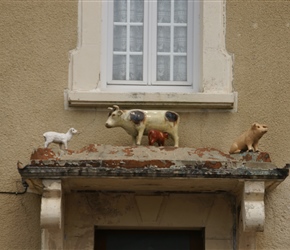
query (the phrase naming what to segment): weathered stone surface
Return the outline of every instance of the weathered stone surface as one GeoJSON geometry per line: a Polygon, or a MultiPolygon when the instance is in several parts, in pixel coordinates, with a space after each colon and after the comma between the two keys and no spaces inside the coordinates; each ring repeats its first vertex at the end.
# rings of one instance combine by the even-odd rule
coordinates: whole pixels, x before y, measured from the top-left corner
{"type": "Polygon", "coordinates": [[[119,177],[174,177],[207,178],[268,179],[285,179],[288,174],[289,168],[279,169],[271,162],[269,154],[264,152],[246,152],[239,154],[226,154],[214,148],[185,148],[145,146],[134,147],[103,145],[91,144],[77,151],[68,150],[55,152],[48,148],[39,148],[31,154],[31,163],[22,169],[19,169],[20,174],[25,178],[74,177],[108,177],[112,176],[119,177]]]}

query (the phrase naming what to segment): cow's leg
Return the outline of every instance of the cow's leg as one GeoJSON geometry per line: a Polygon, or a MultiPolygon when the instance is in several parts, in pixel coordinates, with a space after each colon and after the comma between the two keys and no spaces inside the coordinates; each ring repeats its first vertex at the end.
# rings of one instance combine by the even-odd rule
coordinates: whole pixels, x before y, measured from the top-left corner
{"type": "Polygon", "coordinates": [[[141,144],[141,141],[144,133],[145,127],[140,127],[138,131],[138,134],[136,140],[136,144],[139,145],[141,144]]]}
{"type": "Polygon", "coordinates": [[[133,146],[136,146],[136,136],[132,136],[132,142],[133,146]]]}
{"type": "Polygon", "coordinates": [[[179,137],[177,131],[171,134],[171,135],[174,141],[174,147],[178,147],[179,145],[179,137]]]}

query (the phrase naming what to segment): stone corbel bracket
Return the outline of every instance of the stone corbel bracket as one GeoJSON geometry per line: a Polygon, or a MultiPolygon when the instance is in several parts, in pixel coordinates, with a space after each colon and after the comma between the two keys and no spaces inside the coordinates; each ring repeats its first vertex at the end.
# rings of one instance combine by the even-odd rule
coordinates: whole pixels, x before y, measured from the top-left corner
{"type": "Polygon", "coordinates": [[[265,185],[263,181],[244,181],[244,187],[241,207],[242,207],[243,228],[244,232],[264,232],[265,212],[264,198],[265,190],[265,185]]]}
{"type": "Polygon", "coordinates": [[[45,229],[48,228],[62,229],[62,191],[61,180],[43,180],[43,187],[44,185],[41,203],[41,227],[45,229]]]}

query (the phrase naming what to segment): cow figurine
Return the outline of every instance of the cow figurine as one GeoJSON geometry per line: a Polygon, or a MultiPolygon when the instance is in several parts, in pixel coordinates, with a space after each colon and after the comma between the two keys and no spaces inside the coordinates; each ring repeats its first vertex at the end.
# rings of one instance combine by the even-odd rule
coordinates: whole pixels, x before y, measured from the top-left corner
{"type": "Polygon", "coordinates": [[[162,132],[158,130],[152,130],[154,129],[150,130],[149,129],[148,136],[149,145],[153,145],[155,142],[159,145],[157,146],[164,146],[165,140],[166,139],[168,139],[168,133],[166,132],[162,132]]]}
{"type": "Polygon", "coordinates": [[[179,147],[178,126],[180,121],[180,117],[177,113],[172,111],[158,110],[143,110],[139,109],[125,110],[121,110],[116,104],[112,107],[107,108],[111,111],[105,125],[108,128],[118,127],[122,127],[128,134],[132,136],[133,141],[133,145],[141,145],[141,140],[143,135],[148,135],[149,130],[153,130],[151,129],[162,131],[167,133],[173,138],[175,147],[179,147]]]}

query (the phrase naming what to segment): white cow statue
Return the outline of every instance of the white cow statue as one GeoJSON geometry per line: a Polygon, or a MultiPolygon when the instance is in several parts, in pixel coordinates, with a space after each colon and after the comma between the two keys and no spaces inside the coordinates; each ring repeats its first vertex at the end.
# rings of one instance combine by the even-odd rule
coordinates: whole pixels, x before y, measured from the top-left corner
{"type": "Polygon", "coordinates": [[[175,147],[179,147],[178,127],[180,120],[179,114],[175,113],[177,112],[162,110],[145,110],[137,109],[125,110],[121,110],[116,104],[111,107],[107,108],[111,111],[105,125],[108,128],[118,127],[122,127],[128,134],[132,136],[133,141],[133,145],[141,145],[141,140],[143,135],[148,135],[148,131],[153,129],[158,130],[162,132],[166,132],[173,138],[175,147]]]}
{"type": "Polygon", "coordinates": [[[44,147],[47,148],[49,144],[53,142],[54,143],[60,144],[60,148],[61,147],[63,143],[65,145],[65,149],[69,148],[68,147],[67,143],[71,140],[72,136],[77,133],[77,130],[73,128],[70,128],[67,133],[50,132],[47,132],[43,134],[45,141],[44,147]]]}

